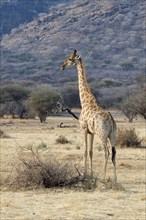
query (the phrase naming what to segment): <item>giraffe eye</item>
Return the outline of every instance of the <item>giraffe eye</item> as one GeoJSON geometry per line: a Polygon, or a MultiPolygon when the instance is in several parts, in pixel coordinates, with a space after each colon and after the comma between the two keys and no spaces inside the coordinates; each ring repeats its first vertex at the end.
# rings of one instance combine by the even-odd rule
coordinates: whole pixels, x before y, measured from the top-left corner
{"type": "Polygon", "coordinates": [[[78,55],[77,54],[76,59],[80,59],[81,57],[82,56],[78,55]]]}

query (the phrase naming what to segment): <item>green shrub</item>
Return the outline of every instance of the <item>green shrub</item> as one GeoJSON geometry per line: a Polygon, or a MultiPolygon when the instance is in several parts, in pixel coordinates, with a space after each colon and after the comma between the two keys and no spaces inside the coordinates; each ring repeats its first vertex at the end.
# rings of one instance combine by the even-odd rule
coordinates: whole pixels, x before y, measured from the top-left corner
{"type": "Polygon", "coordinates": [[[40,149],[44,149],[47,148],[47,144],[43,142],[42,142],[37,146],[39,150],[40,149]]]}
{"type": "Polygon", "coordinates": [[[136,148],[137,147],[141,147],[142,139],[139,138],[135,131],[135,129],[119,129],[117,133],[117,144],[121,147],[132,147],[136,148]]]}

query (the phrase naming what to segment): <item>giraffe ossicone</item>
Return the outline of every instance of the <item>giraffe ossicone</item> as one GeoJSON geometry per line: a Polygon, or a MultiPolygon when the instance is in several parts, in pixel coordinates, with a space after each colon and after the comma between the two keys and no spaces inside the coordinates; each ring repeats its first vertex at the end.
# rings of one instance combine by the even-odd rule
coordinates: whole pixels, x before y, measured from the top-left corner
{"type": "Polygon", "coordinates": [[[109,141],[112,151],[112,159],[114,174],[114,178],[115,182],[117,180],[116,169],[116,151],[115,147],[116,143],[116,124],[111,114],[107,111],[102,108],[93,95],[87,82],[85,68],[80,55],[77,55],[77,50],[74,50],[66,59],[61,67],[61,70],[65,70],[68,67],[76,66],[77,67],[78,77],[79,93],[81,105],[81,113],[79,119],[80,127],[83,133],[84,133],[85,147],[85,153],[84,174],[86,177],[87,173],[87,167],[88,155],[89,153],[90,163],[91,175],[93,175],[92,158],[93,160],[93,147],[94,135],[96,134],[100,143],[104,149],[105,153],[104,175],[104,179],[106,177],[106,173],[108,160],[110,152],[107,143],[109,141]]]}

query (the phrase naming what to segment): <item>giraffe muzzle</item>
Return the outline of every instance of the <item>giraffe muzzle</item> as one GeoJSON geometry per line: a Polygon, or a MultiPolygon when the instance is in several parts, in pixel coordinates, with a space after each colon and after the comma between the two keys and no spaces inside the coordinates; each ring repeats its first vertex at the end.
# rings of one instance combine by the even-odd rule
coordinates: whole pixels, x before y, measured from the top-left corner
{"type": "Polygon", "coordinates": [[[62,72],[65,68],[65,66],[63,64],[60,69],[62,72]]]}

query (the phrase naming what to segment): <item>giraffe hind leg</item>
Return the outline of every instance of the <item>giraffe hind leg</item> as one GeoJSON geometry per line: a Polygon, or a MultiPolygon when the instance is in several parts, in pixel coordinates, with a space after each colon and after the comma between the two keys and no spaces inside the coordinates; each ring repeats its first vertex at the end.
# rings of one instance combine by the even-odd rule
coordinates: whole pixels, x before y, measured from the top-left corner
{"type": "Polygon", "coordinates": [[[114,168],[113,172],[114,170],[114,181],[116,182],[117,181],[116,166],[116,154],[115,143],[115,139],[113,133],[111,136],[110,134],[109,141],[112,148],[112,159],[111,157],[113,165],[114,167],[112,168],[114,168]]]}
{"type": "Polygon", "coordinates": [[[112,161],[115,167],[116,161],[115,162],[116,157],[116,151],[115,147],[112,147],[112,161]]]}
{"type": "Polygon", "coordinates": [[[116,168],[116,151],[115,147],[112,147],[112,160],[114,167],[114,177],[115,183],[117,181],[116,168]]]}

